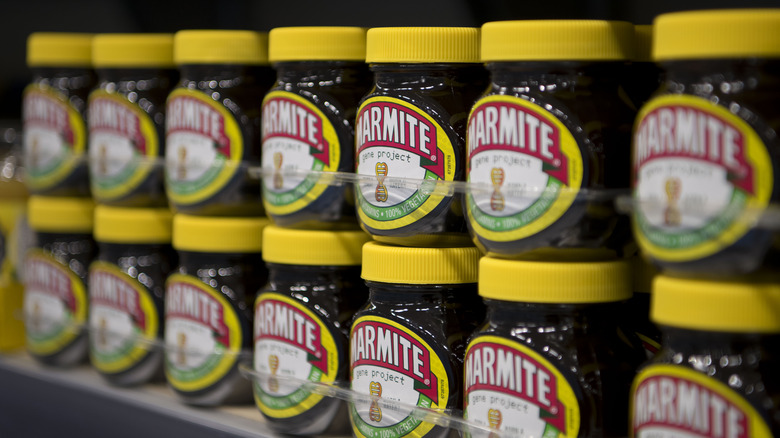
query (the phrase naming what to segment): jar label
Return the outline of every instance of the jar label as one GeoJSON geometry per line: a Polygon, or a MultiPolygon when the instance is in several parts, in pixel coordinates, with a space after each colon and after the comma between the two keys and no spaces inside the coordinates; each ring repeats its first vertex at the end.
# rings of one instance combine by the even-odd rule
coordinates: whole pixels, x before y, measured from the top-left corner
{"type": "MultiPolygon", "coordinates": [[[[578,437],[580,425],[580,409],[574,391],[560,371],[547,359],[537,352],[520,343],[495,336],[487,335],[473,339],[467,349],[465,359],[465,417],[470,421],[511,436],[524,437],[578,437]]],[[[489,432],[481,432],[474,429],[472,436],[490,436],[489,432]]]]}
{"type": "Polygon", "coordinates": [[[102,90],[97,90],[90,93],[88,112],[89,137],[90,178],[92,195],[98,199],[107,200],[120,198],[134,191],[144,180],[153,168],[159,152],[159,144],[157,130],[150,117],[136,104],[130,102],[127,97],[102,90]]]}
{"type": "Polygon", "coordinates": [[[443,127],[422,109],[402,100],[389,97],[371,97],[363,102],[358,111],[356,131],[357,159],[357,174],[376,177],[370,181],[361,180],[357,189],[358,211],[361,221],[372,228],[379,230],[391,230],[407,226],[423,218],[447,199],[444,195],[433,194],[419,186],[418,181],[453,181],[458,163],[453,144],[443,127]],[[411,184],[401,184],[398,180],[385,183],[387,178],[407,178],[411,184]]]}
{"type": "Polygon", "coordinates": [[[527,238],[541,232],[563,216],[575,200],[583,179],[583,159],[577,142],[572,134],[557,117],[542,107],[519,97],[494,95],[480,99],[475,105],[469,117],[467,132],[468,153],[467,180],[473,184],[483,185],[492,189],[470,191],[466,198],[467,212],[471,226],[477,235],[493,241],[504,242],[527,238]]]}
{"type": "Polygon", "coordinates": [[[352,327],[350,336],[351,348],[351,390],[371,396],[371,402],[354,402],[350,408],[350,416],[355,436],[373,438],[397,438],[405,436],[423,436],[434,428],[434,424],[422,421],[418,416],[411,415],[414,406],[430,409],[446,409],[450,392],[450,381],[441,359],[431,346],[407,327],[385,318],[372,316],[363,316],[356,319],[352,327]]]}
{"type": "Polygon", "coordinates": [[[308,172],[337,171],[342,162],[341,153],[341,146],[334,126],[325,114],[310,101],[296,94],[284,91],[272,91],[265,96],[262,109],[263,140],[262,145],[262,166],[265,172],[263,179],[263,199],[266,210],[269,214],[285,215],[294,213],[303,209],[317,200],[328,187],[328,183],[320,183],[320,176],[308,172]]]}
{"type": "Polygon", "coordinates": [[[704,374],[683,366],[671,365],[650,365],[639,372],[634,381],[631,394],[630,424],[633,435],[638,438],[746,438],[771,437],[772,433],[764,420],[751,404],[727,385],[704,374]]]}
{"type": "Polygon", "coordinates": [[[221,293],[205,284],[197,277],[181,274],[171,274],[166,283],[165,322],[166,374],[170,384],[176,389],[183,392],[194,392],[206,389],[215,384],[229,372],[237,362],[243,341],[239,316],[230,303],[221,293]]]}
{"type": "Polygon", "coordinates": [[[296,300],[280,294],[264,292],[259,295],[255,305],[254,338],[254,370],[268,374],[254,383],[255,400],[260,410],[265,414],[274,418],[288,418],[302,414],[314,407],[324,396],[303,389],[303,381],[334,383],[338,369],[342,366],[341,357],[332,334],[320,317],[296,300]]]}
{"type": "Polygon", "coordinates": [[[46,85],[31,84],[25,89],[23,97],[23,121],[24,137],[23,141],[26,176],[26,182],[32,190],[42,190],[52,188],[67,178],[74,170],[83,158],[86,146],[86,129],[85,122],[78,110],[70,103],[65,95],[46,85]]]}
{"type": "Polygon", "coordinates": [[[679,95],[656,97],[641,109],[635,127],[633,142],[634,197],[638,202],[634,215],[635,236],[643,250],[653,257],[661,260],[683,262],[709,256],[731,245],[749,232],[758,213],[768,205],[773,185],[772,163],[766,147],[753,129],[743,120],[733,114],[726,108],[699,97],[679,95]]]}
{"type": "Polygon", "coordinates": [[[243,136],[239,125],[234,116],[219,102],[214,100],[208,95],[199,91],[177,88],[168,96],[166,115],[166,188],[169,199],[175,204],[186,205],[199,203],[213,196],[225,187],[240,169],[244,153],[243,136]]]}
{"type": "Polygon", "coordinates": [[[156,341],[159,330],[159,317],[157,308],[150,293],[145,286],[113,264],[96,260],[90,267],[89,280],[89,306],[90,350],[91,362],[99,371],[112,374],[124,372],[131,369],[147,356],[156,341]]]}
{"type": "Polygon", "coordinates": [[[34,354],[45,356],[56,354],[71,345],[82,332],[87,316],[87,293],[84,283],[69,268],[39,249],[31,249],[27,254],[24,271],[25,281],[24,302],[23,306],[28,349],[34,354]]]}

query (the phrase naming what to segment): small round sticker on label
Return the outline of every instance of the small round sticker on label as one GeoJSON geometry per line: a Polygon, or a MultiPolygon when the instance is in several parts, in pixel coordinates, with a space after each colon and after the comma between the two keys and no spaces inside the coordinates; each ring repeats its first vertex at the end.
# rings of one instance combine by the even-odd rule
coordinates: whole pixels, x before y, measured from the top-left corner
{"type": "Polygon", "coordinates": [[[148,114],[135,104],[130,102],[125,96],[100,90],[90,93],[88,110],[89,134],[90,180],[93,197],[102,200],[110,200],[123,197],[135,190],[144,180],[154,166],[159,152],[159,142],[156,128],[148,114]]]}
{"type": "Polygon", "coordinates": [[[244,151],[243,137],[239,126],[234,116],[221,104],[202,92],[186,89],[176,89],[170,95],[167,102],[166,123],[166,184],[168,197],[174,204],[187,205],[195,204],[210,198],[223,189],[238,171],[242,163],[244,151]]]}
{"type": "Polygon", "coordinates": [[[357,173],[377,178],[369,182],[361,180],[356,189],[359,218],[369,227],[379,230],[392,230],[410,225],[422,219],[439,205],[449,199],[443,195],[426,193],[419,187],[385,181],[389,178],[404,178],[420,181],[453,181],[456,169],[456,156],[453,144],[446,132],[432,117],[419,108],[405,101],[389,97],[372,97],[364,101],[358,111],[356,131],[357,154],[356,159],[357,173]]]}
{"type": "Polygon", "coordinates": [[[86,126],[81,114],[71,105],[63,94],[45,85],[32,84],[25,89],[23,97],[23,120],[24,137],[23,144],[27,185],[33,190],[45,190],[55,186],[67,178],[75,169],[84,155],[86,146],[86,126]]]}
{"type": "Polygon", "coordinates": [[[287,418],[303,414],[323,399],[322,395],[312,393],[302,387],[302,381],[333,383],[336,379],[336,374],[340,366],[341,358],[334,339],[328,328],[319,317],[296,300],[280,294],[266,292],[259,296],[255,306],[254,337],[255,341],[254,360],[254,370],[269,375],[254,383],[256,403],[262,412],[273,418],[287,418]]]}
{"type": "Polygon", "coordinates": [[[263,102],[262,117],[263,134],[262,153],[262,166],[265,172],[263,179],[263,199],[266,210],[269,214],[285,215],[294,213],[303,209],[317,200],[328,187],[328,183],[319,183],[320,177],[305,172],[337,171],[341,163],[341,147],[335,128],[327,116],[308,100],[296,94],[283,91],[274,91],[267,94],[263,102]]]}
{"type": "Polygon", "coordinates": [[[413,407],[436,409],[446,409],[450,391],[450,382],[441,359],[431,346],[408,328],[386,318],[371,316],[362,316],[355,321],[351,330],[351,390],[371,396],[371,403],[353,403],[350,408],[350,416],[355,437],[376,437],[399,438],[405,436],[423,436],[434,428],[434,424],[422,421],[419,417],[411,414],[413,407]]]}
{"type": "Polygon", "coordinates": [[[70,269],[40,250],[31,249],[25,260],[25,273],[24,314],[28,348],[32,353],[43,356],[54,355],[69,346],[82,333],[87,315],[87,293],[84,283],[70,269]]]}
{"type": "Polygon", "coordinates": [[[194,392],[208,388],[216,383],[228,373],[238,360],[243,340],[239,318],[233,307],[221,293],[208,286],[196,277],[180,274],[172,274],[166,282],[165,324],[166,375],[170,384],[181,392],[194,392]]]}
{"type": "MultiPolygon", "coordinates": [[[[578,437],[580,423],[580,409],[574,391],[560,371],[549,361],[537,352],[519,343],[495,336],[476,337],[468,346],[465,358],[465,417],[470,421],[500,432],[519,437],[578,437]]],[[[489,437],[490,433],[475,430],[470,435],[489,437]]]]}
{"type": "Polygon", "coordinates": [[[650,365],[642,370],[635,378],[631,394],[630,427],[634,437],[639,438],[659,437],[664,438],[710,438],[723,437],[746,438],[768,438],[773,436],[767,424],[753,406],[727,385],[704,374],[686,367],[671,365],[650,365]]]}
{"type": "Polygon", "coordinates": [[[573,203],[582,184],[584,165],[580,148],[572,134],[558,118],[540,106],[518,97],[494,95],[479,100],[471,111],[467,129],[468,158],[467,179],[471,183],[492,187],[492,191],[474,191],[466,196],[468,218],[475,233],[482,238],[498,242],[506,242],[527,238],[543,231],[562,217],[573,203]]]}
{"type": "Polygon", "coordinates": [[[114,374],[123,372],[132,368],[148,355],[157,337],[159,329],[159,318],[157,309],[149,291],[140,283],[115,265],[97,260],[90,266],[89,289],[90,317],[89,315],[91,363],[101,372],[114,374]]]}

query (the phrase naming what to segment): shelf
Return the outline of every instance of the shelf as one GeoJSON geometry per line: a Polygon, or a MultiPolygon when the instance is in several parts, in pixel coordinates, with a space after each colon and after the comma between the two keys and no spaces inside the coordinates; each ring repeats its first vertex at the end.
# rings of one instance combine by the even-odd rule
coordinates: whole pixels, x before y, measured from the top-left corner
{"type": "Polygon", "coordinates": [[[53,436],[104,437],[181,437],[270,438],[278,436],[267,428],[260,413],[253,405],[212,408],[190,407],[179,402],[172,390],[164,384],[150,384],[135,388],[120,388],[110,385],[95,371],[87,365],[69,369],[60,369],[43,366],[24,353],[0,354],[0,436],[48,437],[53,436]]]}

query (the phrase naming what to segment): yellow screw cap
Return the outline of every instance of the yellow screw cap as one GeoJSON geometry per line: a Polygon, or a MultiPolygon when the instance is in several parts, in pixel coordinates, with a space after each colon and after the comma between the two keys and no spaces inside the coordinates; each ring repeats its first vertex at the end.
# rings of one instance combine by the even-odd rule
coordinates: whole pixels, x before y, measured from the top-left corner
{"type": "Polygon", "coordinates": [[[657,61],[684,59],[772,57],[780,57],[780,9],[731,9],[727,10],[693,11],[662,14],[654,20],[655,29],[653,48],[653,58],[657,61]]]}
{"type": "Polygon", "coordinates": [[[178,250],[198,252],[233,253],[260,253],[262,249],[262,237],[263,229],[271,222],[265,218],[206,217],[178,214],[173,217],[173,247],[178,250]]]}
{"type": "Polygon", "coordinates": [[[366,63],[479,63],[479,29],[466,27],[388,27],[368,29],[367,36],[366,63]]]}
{"type": "Polygon", "coordinates": [[[331,61],[364,61],[366,52],[366,29],[358,27],[286,27],[272,29],[269,34],[269,62],[318,60],[331,61]]]}
{"type": "Polygon", "coordinates": [[[653,25],[634,25],[634,39],[635,47],[633,61],[642,62],[651,62],[652,60],[653,25]]]}
{"type": "Polygon", "coordinates": [[[474,247],[446,248],[422,248],[393,246],[375,242],[367,242],[363,248],[363,255],[362,278],[371,281],[400,284],[453,284],[476,283],[480,251],[474,247]]]}
{"type": "Polygon", "coordinates": [[[174,60],[177,65],[190,64],[236,64],[259,65],[268,63],[267,40],[267,34],[253,31],[223,30],[184,30],[176,33],[174,37],[174,60]]]}
{"type": "Polygon", "coordinates": [[[94,68],[129,67],[173,67],[173,34],[99,34],[94,37],[92,45],[92,60],[94,68]]]}
{"type": "Polygon", "coordinates": [[[94,222],[94,203],[91,198],[33,196],[29,199],[28,210],[28,221],[32,229],[39,232],[62,233],[81,233],[92,234],[94,222]]]}
{"type": "Polygon", "coordinates": [[[27,41],[27,66],[32,67],[90,67],[92,60],[92,34],[70,33],[49,33],[39,32],[30,34],[27,41]]]}
{"type": "Polygon", "coordinates": [[[651,306],[651,319],[661,325],[688,329],[721,332],[754,333],[780,333],[780,283],[767,281],[741,282],[736,281],[684,279],[658,275],[653,284],[653,294],[651,306]]]}
{"type": "Polygon", "coordinates": [[[347,231],[329,231],[289,229],[271,225],[265,228],[263,238],[263,258],[265,262],[295,265],[318,266],[361,266],[363,245],[370,240],[370,236],[361,230],[347,231]]]}
{"type": "Polygon", "coordinates": [[[145,243],[170,243],[172,238],[172,220],[173,216],[170,210],[162,208],[123,208],[100,205],[95,208],[95,223],[94,236],[97,241],[112,243],[138,244],[145,243]]]}
{"type": "Polygon", "coordinates": [[[508,260],[489,257],[483,257],[480,262],[479,271],[479,294],[484,298],[517,302],[542,303],[564,303],[568,304],[610,302],[625,300],[631,297],[631,280],[629,263],[620,260],[591,262],[551,262],[508,260]]]}
{"type": "Polygon", "coordinates": [[[488,62],[499,61],[525,61],[584,60],[603,61],[632,59],[634,49],[634,31],[632,23],[617,21],[591,20],[523,20],[519,21],[502,21],[485,23],[482,28],[482,61],[488,62]]]}

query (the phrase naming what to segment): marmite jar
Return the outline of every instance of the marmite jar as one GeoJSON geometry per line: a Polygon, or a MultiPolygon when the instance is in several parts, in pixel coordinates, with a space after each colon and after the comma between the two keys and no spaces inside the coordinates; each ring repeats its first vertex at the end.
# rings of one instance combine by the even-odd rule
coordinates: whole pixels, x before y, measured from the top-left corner
{"type": "Polygon", "coordinates": [[[252,401],[252,384],[240,375],[238,368],[240,363],[251,364],[253,302],[257,291],[265,284],[267,276],[261,255],[263,229],[269,220],[257,218],[201,217],[179,214],[174,217],[173,230],[173,246],[179,253],[179,267],[167,278],[165,296],[165,373],[169,383],[181,400],[188,404],[206,406],[247,402],[252,401]]]}
{"type": "Polygon", "coordinates": [[[376,241],[410,246],[461,246],[469,244],[460,195],[446,182],[463,181],[465,174],[465,132],[468,109],[487,83],[486,73],[479,61],[479,28],[410,27],[406,28],[377,28],[368,30],[366,59],[374,73],[374,87],[363,99],[358,110],[356,132],[356,171],[360,177],[355,192],[359,223],[376,241]]]}
{"type": "Polygon", "coordinates": [[[780,36],[776,31],[780,23],[780,9],[772,10],[730,10],[685,12],[660,15],[655,22],[654,58],[665,71],[665,80],[660,90],[639,112],[634,130],[632,167],[635,208],[633,215],[634,234],[643,254],[664,269],[711,274],[751,273],[764,265],[778,267],[780,251],[776,224],[760,220],[765,209],[780,198],[776,174],[780,160],[780,144],[776,132],[780,127],[780,119],[777,115],[777,102],[780,97],[780,36]]]}
{"type": "Polygon", "coordinates": [[[657,277],[653,285],[652,320],[661,326],[663,341],[660,352],[640,370],[634,381],[631,396],[631,436],[640,437],[660,436],[669,437],[766,437],[780,436],[780,380],[777,374],[780,364],[780,285],[775,277],[771,282],[757,277],[738,280],[709,280],[685,279],[662,275],[657,277]]]}
{"type": "Polygon", "coordinates": [[[98,77],[98,86],[89,95],[88,115],[90,184],[93,197],[99,203],[131,207],[167,207],[164,186],[164,168],[161,161],[164,156],[165,101],[169,92],[176,82],[177,74],[173,62],[173,34],[100,34],[94,37],[92,58],[98,77]]]}
{"type": "Polygon", "coordinates": [[[94,236],[99,248],[98,258],[89,267],[89,317],[90,357],[93,367],[111,383],[124,386],[138,385],[163,376],[163,351],[161,346],[163,331],[163,309],[166,278],[176,266],[176,255],[171,247],[172,229],[172,215],[168,209],[151,209],[101,206],[96,207],[94,236]]]}
{"type": "Polygon", "coordinates": [[[370,237],[362,231],[339,231],[297,230],[269,226],[265,229],[263,239],[263,258],[268,266],[269,283],[260,290],[255,302],[254,337],[254,369],[264,375],[254,382],[255,401],[271,428],[281,433],[305,435],[319,435],[326,431],[348,433],[349,423],[345,401],[310,392],[302,386],[306,382],[345,384],[349,378],[349,332],[353,315],[366,301],[369,292],[360,277],[362,246],[370,237]]]}
{"type": "Polygon", "coordinates": [[[248,31],[211,30],[207,31],[188,30],[176,32],[174,39],[174,61],[179,67],[181,79],[168,98],[166,113],[166,192],[173,209],[187,214],[217,216],[260,216],[263,212],[260,196],[260,180],[249,174],[249,166],[260,166],[261,140],[261,122],[260,113],[263,97],[273,81],[273,72],[267,64],[267,34],[248,31]]]}
{"type": "Polygon", "coordinates": [[[370,241],[364,246],[362,276],[369,288],[369,302],[355,314],[350,334],[350,381],[352,391],[367,396],[368,400],[355,402],[350,405],[350,416],[354,435],[359,438],[376,436],[395,437],[448,437],[451,430],[422,419],[418,408],[449,413],[462,404],[463,360],[467,337],[485,314],[476,290],[477,270],[480,253],[476,247],[430,248],[414,248],[393,246],[370,241]]]}
{"type": "Polygon", "coordinates": [[[320,172],[354,172],[354,146],[355,118],[359,101],[371,87],[371,77],[365,62],[366,30],[358,27],[287,27],[272,29],[269,35],[269,59],[277,71],[276,84],[265,97],[262,111],[263,123],[262,160],[264,173],[263,180],[263,201],[266,213],[278,225],[300,228],[333,228],[356,227],[353,187],[348,184],[333,184],[329,177],[320,172]]]}
{"type": "Polygon", "coordinates": [[[469,228],[475,243],[489,255],[512,258],[537,249],[581,248],[621,247],[623,243],[612,237],[618,235],[629,237],[627,217],[624,224],[614,210],[614,196],[629,187],[630,131],[634,113],[627,101],[621,98],[620,85],[632,52],[633,27],[630,23],[593,20],[528,20],[485,23],[482,29],[482,58],[491,74],[491,85],[472,107],[468,122],[467,178],[471,186],[465,202],[469,228]]]}
{"type": "Polygon", "coordinates": [[[27,42],[27,64],[33,74],[32,80],[24,92],[23,99],[24,161],[26,172],[26,184],[30,191],[37,194],[63,196],[89,196],[90,192],[86,154],[87,142],[86,115],[88,94],[96,84],[96,78],[91,66],[91,52],[92,34],[52,33],[32,33],[27,42]]]}
{"type": "Polygon", "coordinates": [[[486,300],[487,318],[470,339],[465,356],[464,417],[485,429],[472,428],[471,436],[489,436],[488,429],[514,436],[555,437],[626,437],[628,409],[626,401],[636,368],[645,357],[618,338],[617,321],[622,302],[632,296],[629,264],[622,261],[566,262],[522,261],[483,257],[479,267],[479,293],[486,300]]]}
{"type": "Polygon", "coordinates": [[[55,197],[32,196],[28,205],[28,222],[35,234],[35,246],[28,251],[24,263],[24,282],[25,288],[23,310],[28,350],[34,358],[45,364],[60,366],[70,366],[80,363],[88,357],[88,338],[86,328],[88,312],[88,294],[87,290],[88,270],[98,250],[92,237],[94,204],[90,198],[55,197]]]}

